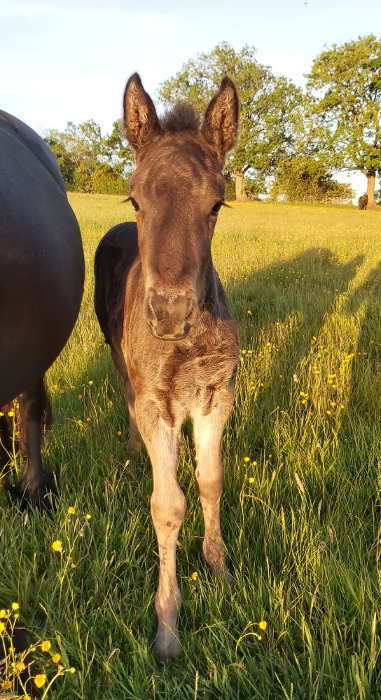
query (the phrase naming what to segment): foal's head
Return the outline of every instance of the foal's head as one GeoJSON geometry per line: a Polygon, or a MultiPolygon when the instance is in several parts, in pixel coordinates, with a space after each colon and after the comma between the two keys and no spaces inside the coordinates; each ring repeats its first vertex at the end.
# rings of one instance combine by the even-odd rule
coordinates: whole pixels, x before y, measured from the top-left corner
{"type": "Polygon", "coordinates": [[[179,103],[163,119],[159,120],[153,102],[144,89],[138,74],[133,74],[127,84],[124,97],[124,121],[125,133],[136,154],[136,169],[131,179],[130,188],[131,200],[136,212],[139,245],[145,289],[144,313],[154,336],[166,340],[178,340],[186,336],[196,321],[204,293],[206,271],[211,255],[211,241],[219,210],[223,202],[225,185],[222,173],[226,152],[232,147],[237,137],[239,104],[235,86],[229,78],[224,78],[218,92],[209,104],[201,126],[197,115],[191,105],[179,103]]]}

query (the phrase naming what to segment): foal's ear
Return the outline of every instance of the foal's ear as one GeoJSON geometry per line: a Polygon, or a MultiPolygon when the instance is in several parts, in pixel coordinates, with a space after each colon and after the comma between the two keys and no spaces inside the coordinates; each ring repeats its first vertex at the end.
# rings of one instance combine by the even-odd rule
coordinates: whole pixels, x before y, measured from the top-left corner
{"type": "Polygon", "coordinates": [[[232,80],[225,76],[222,81],[218,92],[212,99],[206,111],[201,131],[206,141],[216,149],[220,162],[224,163],[226,153],[232,148],[237,138],[238,132],[239,106],[239,101],[236,89],[232,80]]]}
{"type": "Polygon", "coordinates": [[[144,89],[138,73],[134,73],[128,80],[125,90],[123,103],[124,107],[124,132],[132,148],[137,152],[151,140],[156,134],[160,132],[160,126],[155,107],[151,98],[144,89]]]}

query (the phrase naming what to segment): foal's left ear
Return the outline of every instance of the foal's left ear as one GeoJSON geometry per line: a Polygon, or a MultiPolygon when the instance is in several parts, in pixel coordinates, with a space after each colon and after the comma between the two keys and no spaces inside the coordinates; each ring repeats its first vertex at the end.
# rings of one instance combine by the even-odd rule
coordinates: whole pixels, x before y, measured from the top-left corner
{"type": "Polygon", "coordinates": [[[132,148],[137,152],[155,137],[161,130],[155,107],[151,98],[143,87],[139,74],[135,73],[128,80],[125,90],[123,103],[124,107],[124,128],[125,134],[132,148]]]}
{"type": "Polygon", "coordinates": [[[220,162],[224,163],[226,154],[233,146],[238,136],[239,102],[237,91],[233,82],[230,78],[224,77],[222,81],[218,92],[212,99],[206,111],[201,130],[201,132],[206,140],[217,152],[220,162]]]}

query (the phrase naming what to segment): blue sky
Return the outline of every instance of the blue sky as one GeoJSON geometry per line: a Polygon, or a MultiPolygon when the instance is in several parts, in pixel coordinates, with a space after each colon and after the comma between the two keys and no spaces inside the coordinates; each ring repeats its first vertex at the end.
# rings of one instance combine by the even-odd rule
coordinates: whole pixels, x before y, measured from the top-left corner
{"type": "MultiPolygon", "coordinates": [[[[126,79],[136,70],[140,73],[145,87],[153,95],[159,83],[179,70],[183,62],[200,52],[209,51],[220,41],[226,40],[238,50],[245,44],[256,47],[258,61],[271,65],[275,74],[283,74],[300,85],[304,84],[303,73],[308,71],[315,56],[327,45],[339,43],[372,33],[381,34],[381,3],[373,3],[368,10],[356,0],[261,0],[219,1],[195,0],[185,3],[178,0],[145,1],[140,3],[117,0],[28,0],[23,2],[2,0],[0,4],[0,108],[14,114],[40,132],[51,127],[64,129],[68,120],[78,123],[91,118],[101,125],[103,131],[110,131],[112,124],[121,114],[121,100],[126,79]]],[[[359,189],[364,191],[365,177],[358,175],[359,189]]]]}

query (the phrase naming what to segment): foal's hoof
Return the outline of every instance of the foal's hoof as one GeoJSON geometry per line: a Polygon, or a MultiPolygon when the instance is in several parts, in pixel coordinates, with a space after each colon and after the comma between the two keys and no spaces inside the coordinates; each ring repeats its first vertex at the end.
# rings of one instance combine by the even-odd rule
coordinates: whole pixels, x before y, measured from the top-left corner
{"type": "Polygon", "coordinates": [[[22,478],[13,485],[8,481],[4,481],[4,487],[8,492],[12,500],[19,501],[22,508],[31,505],[41,510],[46,509],[51,509],[54,505],[54,500],[57,494],[56,484],[54,478],[54,473],[44,473],[42,477],[37,481],[28,481],[22,478]]]}
{"type": "Polygon", "coordinates": [[[166,664],[170,659],[179,656],[181,653],[181,647],[178,639],[171,630],[167,629],[163,633],[157,634],[153,652],[156,662],[160,665],[166,664]]]}

